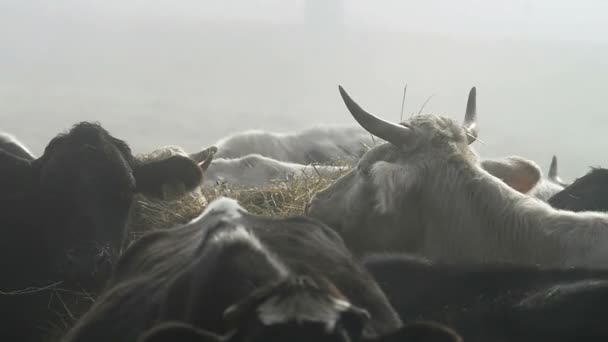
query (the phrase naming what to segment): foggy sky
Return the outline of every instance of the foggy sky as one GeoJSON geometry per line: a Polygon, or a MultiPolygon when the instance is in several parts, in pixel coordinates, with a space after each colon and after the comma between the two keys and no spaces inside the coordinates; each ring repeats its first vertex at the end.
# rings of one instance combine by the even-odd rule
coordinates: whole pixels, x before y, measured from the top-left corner
{"type": "Polygon", "coordinates": [[[231,132],[253,128],[280,131],[300,129],[322,123],[355,124],[338,96],[337,85],[341,83],[362,106],[390,120],[399,120],[403,85],[407,82],[406,116],[417,111],[428,96],[435,94],[423,111],[462,119],[469,87],[477,85],[481,143],[474,146],[483,156],[520,155],[535,160],[546,170],[553,153],[559,156],[563,177],[569,180],[582,174],[591,166],[607,166],[603,152],[608,117],[604,111],[605,86],[608,80],[608,21],[608,4],[602,1],[526,0],[509,1],[471,0],[377,1],[345,0],[341,25],[314,24],[305,15],[305,0],[144,1],[94,0],[84,1],[0,0],[0,129],[16,134],[38,154],[52,136],[81,120],[98,120],[114,135],[128,141],[136,152],[146,152],[160,145],[179,144],[190,150],[202,148],[231,132]]]}

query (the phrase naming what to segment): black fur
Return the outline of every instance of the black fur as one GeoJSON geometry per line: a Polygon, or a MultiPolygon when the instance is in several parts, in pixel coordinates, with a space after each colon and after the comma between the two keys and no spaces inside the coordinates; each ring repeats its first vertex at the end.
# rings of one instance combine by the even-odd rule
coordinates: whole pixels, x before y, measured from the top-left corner
{"type": "Polygon", "coordinates": [[[468,342],[486,341],[517,342],[549,341],[556,342],[593,341],[608,341],[608,327],[605,323],[608,311],[608,270],[562,269],[544,269],[511,265],[483,264],[466,266],[443,264],[434,264],[425,259],[402,255],[369,256],[364,262],[404,321],[421,319],[436,321],[452,327],[468,342]]]}
{"type": "Polygon", "coordinates": [[[598,168],[594,168],[584,176],[579,178],[563,190],[551,197],[547,202],[555,208],[578,212],[583,211],[597,211],[604,212],[608,211],[608,169],[598,168]]]}
{"type": "Polygon", "coordinates": [[[53,305],[58,299],[56,289],[47,289],[26,295],[14,293],[30,287],[44,288],[51,284],[60,283],[60,287],[72,291],[95,291],[103,285],[125,241],[133,196],[136,190],[154,193],[165,183],[178,181],[190,185],[201,181],[200,169],[194,162],[185,157],[180,160],[156,162],[142,164],[135,159],[126,143],[113,137],[98,124],[83,122],[74,126],[69,132],[56,136],[47,146],[42,156],[34,160],[26,160],[0,150],[0,233],[0,291],[12,293],[0,296],[3,323],[0,328],[0,340],[21,341],[38,340],[40,335],[44,335],[55,315],[53,305]],[[166,167],[158,168],[159,163],[165,163],[166,167]],[[169,163],[177,169],[170,170],[169,163]],[[140,178],[148,181],[140,184],[140,178]]]}

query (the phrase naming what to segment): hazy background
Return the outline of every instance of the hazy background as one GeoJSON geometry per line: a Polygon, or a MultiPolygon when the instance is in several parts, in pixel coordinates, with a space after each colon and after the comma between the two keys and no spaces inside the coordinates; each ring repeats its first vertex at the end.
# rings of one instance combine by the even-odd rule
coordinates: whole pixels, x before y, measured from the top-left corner
{"type": "Polygon", "coordinates": [[[388,119],[398,121],[404,83],[408,84],[405,115],[418,111],[427,97],[434,94],[424,111],[461,119],[470,86],[477,85],[482,144],[474,145],[486,157],[517,154],[533,159],[546,169],[553,153],[558,155],[563,176],[569,180],[582,174],[592,165],[608,166],[605,154],[608,115],[605,110],[608,86],[608,2],[599,0],[420,0],[416,1],[396,0],[179,0],[0,0],[0,129],[16,134],[39,154],[51,137],[81,120],[98,120],[114,135],[128,141],[136,152],[144,152],[165,144],[178,144],[192,151],[208,145],[229,133],[252,128],[280,131],[297,130],[319,124],[353,124],[336,90],[340,83],[366,108],[388,119]]]}

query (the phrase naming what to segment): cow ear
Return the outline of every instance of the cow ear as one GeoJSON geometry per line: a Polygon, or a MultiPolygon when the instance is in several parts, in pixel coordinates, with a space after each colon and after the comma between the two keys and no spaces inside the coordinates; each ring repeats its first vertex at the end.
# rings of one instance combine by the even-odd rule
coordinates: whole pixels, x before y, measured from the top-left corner
{"type": "Polygon", "coordinates": [[[444,325],[432,322],[413,322],[402,327],[397,331],[379,338],[363,341],[376,342],[463,342],[462,338],[455,331],[444,325]]]}
{"type": "Polygon", "coordinates": [[[199,164],[201,170],[206,171],[211,164],[211,161],[212,163],[214,157],[214,153],[209,153],[205,159],[201,162],[199,164]]]}
{"type": "Polygon", "coordinates": [[[217,153],[218,149],[216,146],[211,146],[201,151],[190,154],[189,157],[199,164],[203,162],[209,158],[209,156],[212,156],[217,153]]]}
{"type": "Polygon", "coordinates": [[[133,173],[136,181],[136,192],[153,197],[164,199],[164,195],[169,191],[166,189],[179,189],[183,194],[195,190],[200,184],[202,180],[202,172],[199,166],[191,159],[186,156],[175,155],[165,159],[150,161],[139,165],[135,168],[133,173]]]}
{"type": "Polygon", "coordinates": [[[145,332],[138,338],[137,342],[221,342],[222,338],[213,334],[196,328],[190,325],[178,322],[165,322],[167,323],[162,323],[155,327],[145,332]]]}
{"type": "Polygon", "coordinates": [[[487,159],[481,162],[480,164],[483,169],[494,176],[500,179],[512,188],[517,191],[525,194],[532,190],[542,178],[540,167],[535,163],[529,160],[519,157],[513,156],[499,159],[487,159]]]}

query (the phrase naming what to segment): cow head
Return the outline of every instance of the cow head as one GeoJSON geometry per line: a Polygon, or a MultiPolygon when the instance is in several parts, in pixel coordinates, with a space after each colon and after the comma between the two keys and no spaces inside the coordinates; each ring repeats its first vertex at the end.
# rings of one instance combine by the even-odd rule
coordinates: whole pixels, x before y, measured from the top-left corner
{"type": "MultiPolygon", "coordinates": [[[[394,333],[386,336],[372,339],[352,339],[345,337],[336,339],[328,338],[313,340],[321,342],[329,341],[334,342],[427,342],[463,342],[462,338],[455,332],[449,328],[433,322],[415,322],[405,326],[394,333]]],[[[236,339],[229,337],[224,337],[202,330],[181,322],[164,322],[145,332],[138,338],[137,342],[237,342],[254,341],[247,339],[236,339]]],[[[294,339],[282,339],[274,338],[266,341],[294,342],[301,341],[311,342],[311,340],[302,339],[298,338],[294,339]]]]}
{"type": "Polygon", "coordinates": [[[548,203],[555,208],[578,212],[583,211],[598,211],[603,212],[608,211],[608,170],[601,168],[594,168],[584,176],[577,179],[570,185],[549,199],[548,203]]]}
{"type": "MultiPolygon", "coordinates": [[[[425,201],[444,206],[454,206],[458,203],[445,203],[448,197],[440,195],[447,181],[467,182],[460,170],[462,165],[484,172],[479,165],[477,155],[468,146],[477,139],[476,88],[472,88],[469,94],[463,125],[449,118],[430,115],[418,115],[401,124],[387,122],[364,110],[340,86],[340,92],[347,107],[357,122],[370,133],[388,142],[370,149],[352,170],[341,177],[328,187],[314,195],[306,209],[307,214],[323,221],[341,233],[349,247],[358,254],[370,251],[401,251],[421,244],[430,225],[437,214],[424,205],[425,201]]],[[[515,184],[522,184],[522,189],[534,184],[537,175],[526,168],[511,169],[515,173],[512,177],[515,184]]],[[[472,196],[465,193],[458,196],[472,196]]]]}
{"type": "Polygon", "coordinates": [[[225,311],[224,318],[232,328],[228,334],[221,336],[177,322],[164,323],[141,336],[139,342],[195,342],[307,342],[311,341],[326,342],[371,342],[442,341],[451,342],[460,341],[458,335],[446,327],[432,323],[412,323],[387,336],[369,338],[362,335],[364,322],[370,318],[367,311],[353,306],[330,284],[316,281],[311,278],[305,277],[289,277],[260,288],[225,311]]]}
{"type": "Polygon", "coordinates": [[[83,122],[74,126],[68,133],[59,135],[50,142],[41,157],[23,166],[23,172],[31,176],[30,181],[36,185],[31,195],[31,200],[37,202],[40,217],[34,225],[32,234],[38,235],[47,251],[47,257],[55,272],[66,278],[78,278],[107,270],[124,243],[133,194],[140,193],[156,196],[162,194],[162,188],[167,184],[184,184],[185,188],[191,189],[201,182],[201,172],[198,166],[187,157],[175,156],[163,160],[144,163],[137,161],[126,143],[112,136],[98,124],[83,122]]]}

